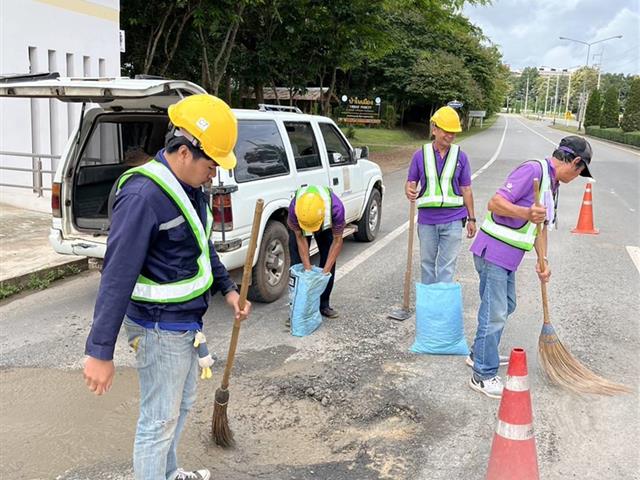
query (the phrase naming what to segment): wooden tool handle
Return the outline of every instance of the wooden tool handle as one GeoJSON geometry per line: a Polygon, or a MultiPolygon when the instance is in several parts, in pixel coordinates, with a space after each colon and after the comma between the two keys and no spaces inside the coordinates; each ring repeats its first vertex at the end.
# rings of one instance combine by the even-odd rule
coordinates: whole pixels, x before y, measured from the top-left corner
{"type": "MultiPolygon", "coordinates": [[[[240,290],[239,306],[241,310],[245,308],[248,290],[250,283],[254,257],[255,253],[264,204],[263,199],[258,199],[256,203],[253,222],[251,231],[251,235],[244,266],[240,290]]],[[[230,375],[234,361],[235,354],[239,337],[241,322],[239,319],[234,319],[234,323],[227,357],[227,361],[221,385],[224,390],[228,389],[230,375]]]]}
{"type": "MultiPolygon", "coordinates": [[[[546,324],[550,323],[549,316],[547,289],[546,283],[540,280],[543,309],[543,319],[546,324]]],[[[533,183],[534,185],[535,201],[536,206],[541,206],[540,201],[540,183],[538,178],[534,178],[533,183]]],[[[543,245],[539,254],[538,263],[540,271],[545,271],[545,259],[546,253],[543,249],[543,245]]],[[[542,230],[541,224],[537,224],[537,234],[541,236],[542,230]]]]}
{"type": "Polygon", "coordinates": [[[410,296],[410,291],[412,276],[413,253],[414,231],[415,226],[416,204],[415,200],[410,202],[409,217],[409,230],[408,237],[407,260],[404,283],[403,306],[405,312],[409,310],[410,296]]]}

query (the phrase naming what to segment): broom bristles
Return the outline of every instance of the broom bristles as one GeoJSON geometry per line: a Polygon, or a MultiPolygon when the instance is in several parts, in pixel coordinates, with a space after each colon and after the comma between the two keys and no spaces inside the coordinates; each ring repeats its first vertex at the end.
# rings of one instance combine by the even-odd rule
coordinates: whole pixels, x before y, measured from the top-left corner
{"type": "Polygon", "coordinates": [[[230,428],[227,415],[227,408],[229,397],[229,391],[222,388],[216,389],[215,397],[214,410],[212,418],[212,438],[216,444],[224,448],[228,448],[234,446],[234,442],[233,433],[230,428]]]}
{"type": "Polygon", "coordinates": [[[544,323],[539,340],[539,346],[540,362],[547,377],[551,382],[578,393],[590,393],[610,396],[630,392],[630,388],[624,385],[610,381],[596,374],[577,360],[561,343],[551,323],[544,323]]]}

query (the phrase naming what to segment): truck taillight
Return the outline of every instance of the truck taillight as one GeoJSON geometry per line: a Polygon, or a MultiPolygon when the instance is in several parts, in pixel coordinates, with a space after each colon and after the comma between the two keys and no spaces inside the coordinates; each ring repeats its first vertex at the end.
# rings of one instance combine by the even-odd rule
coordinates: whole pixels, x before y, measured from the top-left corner
{"type": "Polygon", "coordinates": [[[231,200],[231,193],[219,194],[213,196],[212,206],[213,220],[213,231],[229,231],[233,229],[233,218],[231,200]]]}
{"type": "Polygon", "coordinates": [[[52,185],[51,205],[52,213],[53,217],[57,218],[61,218],[61,183],[55,182],[52,185]]]}

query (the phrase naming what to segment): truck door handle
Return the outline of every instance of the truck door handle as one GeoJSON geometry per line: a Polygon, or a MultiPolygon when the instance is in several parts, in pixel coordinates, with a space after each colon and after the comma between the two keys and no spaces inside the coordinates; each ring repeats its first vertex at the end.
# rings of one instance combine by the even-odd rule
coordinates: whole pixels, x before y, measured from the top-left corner
{"type": "Polygon", "coordinates": [[[338,177],[333,177],[333,184],[334,186],[339,184],[339,180],[338,177]]]}

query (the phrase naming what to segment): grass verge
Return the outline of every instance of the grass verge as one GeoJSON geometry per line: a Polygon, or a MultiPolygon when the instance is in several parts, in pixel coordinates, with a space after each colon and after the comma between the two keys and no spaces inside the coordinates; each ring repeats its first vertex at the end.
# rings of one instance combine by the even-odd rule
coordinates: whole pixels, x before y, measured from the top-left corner
{"type": "MultiPolygon", "coordinates": [[[[427,134],[427,126],[424,125],[423,132],[419,131],[423,128],[411,129],[390,129],[378,128],[356,127],[352,128],[346,127],[342,127],[343,133],[348,137],[351,144],[355,146],[367,145],[371,153],[383,153],[398,148],[407,147],[418,148],[429,141],[427,134]]],[[[497,120],[498,116],[494,115],[483,122],[483,126],[475,125],[470,129],[462,132],[456,135],[456,143],[470,136],[490,128],[497,120]]]]}
{"type": "Polygon", "coordinates": [[[79,260],[63,265],[46,269],[19,277],[0,282],[0,301],[24,291],[33,290],[41,290],[46,288],[54,281],[80,273],[88,268],[88,264],[87,259],[79,259],[79,260]]]}

